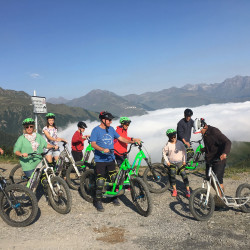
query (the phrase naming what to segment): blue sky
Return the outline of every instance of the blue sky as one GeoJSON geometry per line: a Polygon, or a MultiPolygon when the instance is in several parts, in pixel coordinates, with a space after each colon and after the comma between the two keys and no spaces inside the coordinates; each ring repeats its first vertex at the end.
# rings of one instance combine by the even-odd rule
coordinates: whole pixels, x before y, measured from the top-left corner
{"type": "Polygon", "coordinates": [[[180,87],[186,84],[209,83],[221,82],[236,75],[250,75],[250,1],[246,0],[206,0],[179,0],[174,1],[162,0],[45,0],[38,1],[30,0],[14,0],[8,1],[0,0],[0,87],[7,89],[22,90],[32,95],[34,88],[39,96],[54,97],[62,96],[68,99],[82,96],[94,89],[102,89],[111,91],[119,95],[124,95],[134,93],[140,94],[149,91],[156,91],[174,86],[180,87]]]}

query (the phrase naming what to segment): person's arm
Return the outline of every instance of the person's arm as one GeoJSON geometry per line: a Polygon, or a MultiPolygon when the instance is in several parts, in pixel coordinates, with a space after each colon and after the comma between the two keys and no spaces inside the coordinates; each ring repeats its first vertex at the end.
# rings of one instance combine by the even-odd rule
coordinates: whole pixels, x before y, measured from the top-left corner
{"type": "Polygon", "coordinates": [[[162,153],[163,157],[168,166],[170,166],[170,162],[167,156],[169,152],[169,149],[167,145],[164,147],[163,146],[162,153]]]}
{"type": "Polygon", "coordinates": [[[177,134],[178,136],[184,144],[186,144],[189,148],[190,146],[191,145],[187,142],[186,141],[184,138],[185,134],[185,129],[183,125],[182,126],[182,121],[178,123],[177,126],[177,134]]]}
{"type": "Polygon", "coordinates": [[[0,154],[3,154],[4,152],[2,148],[0,148],[0,154]]]}
{"type": "Polygon", "coordinates": [[[131,138],[130,140],[125,138],[121,136],[117,139],[120,141],[128,144],[135,143],[139,143],[140,145],[141,139],[137,138],[131,138]]]}
{"type": "Polygon", "coordinates": [[[218,142],[220,145],[224,145],[224,149],[222,155],[220,157],[221,161],[222,160],[226,159],[228,154],[230,153],[231,147],[231,141],[222,133],[218,130],[217,137],[218,142]]]}
{"type": "Polygon", "coordinates": [[[182,144],[181,143],[181,148],[183,155],[182,159],[183,165],[187,165],[186,164],[187,155],[185,146],[182,144]]]}
{"type": "Polygon", "coordinates": [[[97,145],[95,141],[92,141],[91,144],[92,147],[97,150],[105,153],[109,153],[109,149],[105,148],[103,148],[97,145]]]}
{"type": "Polygon", "coordinates": [[[56,150],[60,147],[52,145],[51,144],[47,144],[47,149],[54,149],[56,150]]]}

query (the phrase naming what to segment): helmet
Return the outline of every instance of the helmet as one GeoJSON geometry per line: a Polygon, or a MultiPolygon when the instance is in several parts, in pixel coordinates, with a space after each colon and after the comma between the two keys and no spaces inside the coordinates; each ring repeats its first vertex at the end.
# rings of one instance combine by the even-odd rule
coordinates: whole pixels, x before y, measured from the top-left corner
{"type": "Polygon", "coordinates": [[[206,125],[205,120],[204,118],[196,118],[194,122],[194,133],[196,134],[201,132],[201,131],[204,127],[206,125]]]}
{"type": "Polygon", "coordinates": [[[79,121],[81,122],[78,122],[77,126],[80,128],[85,128],[83,129],[87,128],[87,126],[83,121],[79,121]]]}
{"type": "Polygon", "coordinates": [[[187,117],[191,117],[193,115],[193,111],[190,109],[186,109],[184,112],[184,116],[187,117]]]}
{"type": "Polygon", "coordinates": [[[27,119],[23,120],[22,125],[35,124],[35,121],[31,118],[25,118],[27,119]]]}
{"type": "Polygon", "coordinates": [[[176,133],[177,133],[175,129],[169,129],[166,131],[166,135],[169,137],[173,137],[172,136],[176,135],[176,133]]]}
{"type": "Polygon", "coordinates": [[[131,122],[131,120],[127,117],[121,117],[120,119],[120,123],[123,124],[130,124],[131,122]]]}
{"type": "Polygon", "coordinates": [[[99,118],[100,120],[104,119],[109,120],[110,119],[111,121],[114,117],[112,114],[106,111],[102,111],[101,113],[100,111],[99,118]]]}
{"type": "Polygon", "coordinates": [[[47,119],[53,119],[51,118],[55,119],[55,114],[51,113],[47,113],[46,116],[47,119]]]}

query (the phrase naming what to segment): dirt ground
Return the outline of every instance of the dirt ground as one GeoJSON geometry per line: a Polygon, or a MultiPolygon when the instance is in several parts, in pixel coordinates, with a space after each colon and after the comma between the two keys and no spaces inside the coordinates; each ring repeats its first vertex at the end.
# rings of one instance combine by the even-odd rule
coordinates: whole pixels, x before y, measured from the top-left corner
{"type": "MultiPolygon", "coordinates": [[[[29,226],[24,228],[14,228],[7,225],[0,218],[0,249],[103,249],[219,249],[249,249],[250,241],[250,214],[244,213],[237,209],[230,209],[227,211],[215,211],[212,218],[208,221],[204,222],[200,222],[195,220],[189,210],[188,200],[184,194],[184,188],[180,178],[178,176],[177,188],[179,189],[177,198],[171,197],[170,191],[160,194],[151,194],[153,202],[153,209],[152,214],[148,217],[143,217],[137,213],[136,209],[131,201],[130,192],[126,191],[125,195],[120,197],[121,206],[117,207],[107,201],[104,204],[105,211],[103,213],[97,212],[93,205],[85,201],[80,195],[78,191],[71,190],[73,198],[71,212],[65,215],[58,214],[48,205],[44,196],[39,199],[39,213],[35,222],[29,226]]],[[[236,188],[242,183],[250,183],[250,174],[244,173],[225,180],[226,193],[231,196],[235,195],[236,188]]],[[[201,186],[202,179],[200,175],[190,172],[189,177],[190,185],[193,190],[201,186]]],[[[1,174],[8,177],[8,172],[15,165],[7,164],[1,164],[0,168],[7,170],[1,174]]]]}

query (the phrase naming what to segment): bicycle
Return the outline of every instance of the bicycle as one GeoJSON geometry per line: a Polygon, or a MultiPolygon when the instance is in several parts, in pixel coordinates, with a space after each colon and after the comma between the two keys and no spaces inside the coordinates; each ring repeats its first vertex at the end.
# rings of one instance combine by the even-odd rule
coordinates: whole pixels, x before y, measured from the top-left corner
{"type": "MultiPolygon", "coordinates": [[[[135,146],[138,148],[138,152],[136,155],[131,168],[131,172],[130,174],[134,173],[137,176],[139,176],[139,171],[143,159],[146,163],[147,167],[144,172],[143,175],[143,180],[146,184],[147,185],[150,192],[155,193],[161,193],[166,191],[169,187],[170,186],[168,173],[164,167],[160,163],[156,163],[152,164],[151,159],[146,149],[143,145],[143,141],[139,144],[135,143],[131,144],[127,154],[130,152],[132,147],[135,146]],[[142,148],[143,146],[146,153],[146,154],[144,152],[142,148]],[[148,157],[146,156],[147,153],[148,157]]],[[[127,158],[124,159],[128,162],[125,164],[129,164],[129,162],[127,158]]]]}
{"type": "Polygon", "coordinates": [[[186,169],[193,170],[197,168],[199,164],[204,162],[204,159],[201,159],[201,157],[203,154],[202,149],[205,147],[202,144],[202,139],[201,139],[197,141],[191,141],[190,144],[190,148],[187,148],[187,158],[186,169]],[[195,151],[195,153],[191,146],[193,143],[197,143],[199,144],[195,151]],[[190,154],[188,151],[191,147],[190,154]]]}
{"type": "Polygon", "coordinates": [[[217,160],[209,164],[208,178],[204,180],[201,188],[197,188],[192,192],[189,200],[189,204],[190,210],[192,214],[197,220],[201,221],[205,221],[210,219],[213,214],[215,207],[215,202],[211,192],[212,185],[215,190],[217,195],[222,201],[225,205],[229,207],[240,208],[243,212],[250,213],[250,184],[246,183],[239,185],[236,191],[236,197],[226,196],[224,192],[221,187],[217,177],[212,170],[212,165],[219,161],[217,160]],[[221,191],[221,196],[219,195],[221,191]]]}
{"type": "Polygon", "coordinates": [[[24,227],[30,225],[35,219],[37,215],[38,211],[38,205],[37,200],[33,192],[29,189],[24,186],[16,184],[8,184],[5,178],[0,174],[0,215],[3,220],[9,225],[15,227],[24,227]]]}
{"type": "MultiPolygon", "coordinates": [[[[146,217],[149,216],[152,211],[152,202],[149,191],[147,186],[141,178],[136,175],[134,171],[134,167],[130,165],[128,160],[126,157],[121,165],[117,174],[114,182],[110,181],[106,181],[104,187],[102,196],[103,198],[119,196],[124,194],[126,188],[130,187],[130,189],[132,200],[135,205],[137,209],[139,214],[146,217]]],[[[96,182],[95,177],[94,170],[90,169],[83,172],[80,181],[80,190],[82,195],[85,200],[89,202],[93,202],[95,194],[96,186],[96,182]]],[[[124,156],[125,158],[131,149],[131,146],[129,151],[123,154],[121,154],[115,150],[110,151],[115,151],[119,154],[124,156]]]]}
{"type": "Polygon", "coordinates": [[[17,183],[25,185],[34,192],[35,192],[39,184],[40,178],[46,195],[53,209],[59,213],[64,214],[68,213],[70,211],[72,202],[72,197],[69,188],[64,180],[60,177],[55,175],[53,167],[49,166],[45,157],[45,155],[51,150],[50,148],[47,152],[39,154],[35,152],[27,155],[31,156],[40,155],[42,156],[42,160],[37,166],[34,170],[30,178],[27,178],[21,169],[19,165],[12,169],[9,177],[12,183],[17,183]],[[41,178],[42,175],[42,180],[41,178]]]}
{"type": "Polygon", "coordinates": [[[63,144],[64,149],[63,150],[60,154],[58,160],[56,164],[57,169],[55,174],[64,177],[66,177],[66,181],[69,187],[75,190],[79,189],[80,181],[80,177],[83,171],[85,171],[87,167],[89,168],[93,168],[94,164],[94,159],[92,159],[91,163],[87,162],[89,161],[90,154],[94,149],[91,145],[89,139],[88,137],[88,140],[89,144],[86,149],[83,157],[81,161],[79,161],[75,162],[67,146],[66,147],[67,142],[64,141],[63,144]]]}

